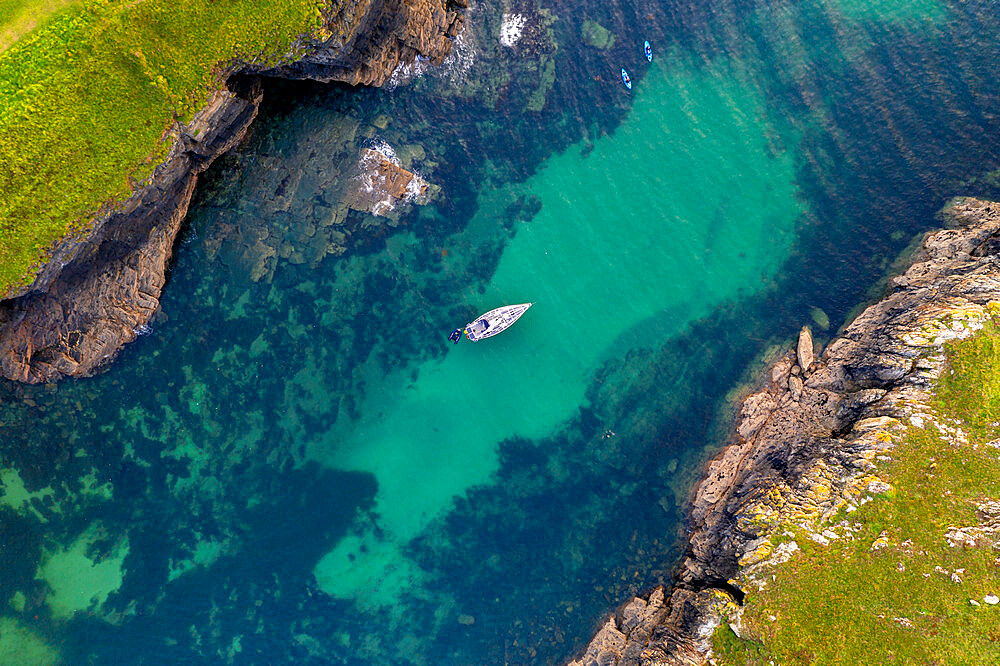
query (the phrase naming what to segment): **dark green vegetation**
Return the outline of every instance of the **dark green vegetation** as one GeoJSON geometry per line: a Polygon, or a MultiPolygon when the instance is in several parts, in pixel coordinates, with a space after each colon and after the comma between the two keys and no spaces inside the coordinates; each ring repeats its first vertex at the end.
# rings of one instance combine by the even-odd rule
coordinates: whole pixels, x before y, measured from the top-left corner
{"type": "MultiPolygon", "coordinates": [[[[295,0],[277,3],[266,0],[167,2],[160,0],[136,2],[89,0],[50,15],[43,24],[25,34],[0,56],[0,250],[0,295],[30,281],[34,268],[56,242],[73,231],[84,229],[103,205],[126,199],[136,183],[148,177],[167,154],[173,141],[169,132],[177,120],[187,120],[221,84],[228,64],[234,60],[274,63],[288,57],[297,36],[321,30],[320,0],[295,0]]],[[[0,29],[16,34],[33,25],[31,15],[0,3],[0,29]]]]}
{"type": "Polygon", "coordinates": [[[803,538],[796,539],[804,551],[776,569],[776,580],[759,593],[748,595],[744,619],[746,641],[739,638],[726,626],[716,633],[715,648],[723,663],[754,664],[904,663],[921,664],[994,663],[1000,641],[1000,605],[986,604],[984,597],[1000,593],[1000,560],[988,534],[975,545],[950,545],[945,536],[951,528],[974,527],[991,519],[992,508],[981,506],[1000,497],[1000,450],[987,444],[1000,435],[1000,402],[996,399],[1000,382],[1000,332],[990,324],[983,332],[947,347],[949,368],[942,377],[935,402],[939,422],[949,431],[951,419],[958,419],[967,441],[956,431],[943,435],[937,427],[911,428],[894,450],[891,461],[879,463],[879,475],[893,486],[847,518],[861,525],[853,540],[840,539],[823,548],[803,538]],[[872,548],[882,534],[889,541],[883,549],[872,548]]]}

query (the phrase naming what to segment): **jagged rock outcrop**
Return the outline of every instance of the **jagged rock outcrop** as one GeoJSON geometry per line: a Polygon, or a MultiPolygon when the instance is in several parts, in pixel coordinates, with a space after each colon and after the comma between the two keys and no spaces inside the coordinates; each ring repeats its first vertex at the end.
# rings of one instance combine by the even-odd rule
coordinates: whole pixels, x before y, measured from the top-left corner
{"type": "Polygon", "coordinates": [[[268,72],[283,77],[345,82],[354,85],[380,86],[387,82],[398,64],[420,58],[439,66],[450,53],[452,42],[463,26],[464,15],[459,11],[468,7],[467,0],[357,0],[340,5],[331,22],[333,26],[353,25],[354,29],[346,32],[337,27],[334,37],[326,43],[310,49],[308,54],[294,63],[268,72]]]}
{"type": "Polygon", "coordinates": [[[393,158],[373,149],[364,150],[358,165],[358,175],[350,179],[341,199],[352,209],[382,215],[391,210],[395,202],[408,199],[422,200],[429,186],[422,178],[400,166],[393,158]]]}
{"type": "MultiPolygon", "coordinates": [[[[785,543],[775,548],[770,540],[783,525],[818,526],[841,509],[850,509],[867,487],[879,481],[872,475],[874,455],[889,448],[904,419],[922,423],[931,388],[945,362],[942,345],[948,340],[967,335],[1000,311],[1000,204],[959,198],[944,213],[953,228],[928,234],[910,269],[890,282],[890,294],[868,308],[814,361],[811,337],[804,328],[796,347],[771,366],[762,389],[745,399],[729,445],[713,460],[695,491],[689,511],[691,536],[673,588],[667,595],[661,588],[631,602],[604,625],[575,665],[702,664],[710,647],[708,639],[722,620],[722,609],[742,602],[743,590],[760,583],[755,574],[788,559],[795,546],[785,543]]],[[[820,543],[823,534],[812,535],[820,543]]]]}
{"type": "MultiPolygon", "coordinates": [[[[217,93],[191,123],[175,128],[176,141],[167,159],[126,202],[102,213],[86,233],[62,241],[33,282],[0,303],[0,376],[31,383],[47,382],[65,376],[88,376],[102,369],[126,343],[131,342],[156,311],[175,239],[187,210],[198,174],[242,139],[255,116],[262,92],[248,73],[381,86],[400,63],[420,57],[439,64],[449,53],[452,41],[462,25],[463,0],[359,0],[340,3],[327,24],[332,37],[323,43],[306,43],[294,47],[306,54],[295,64],[265,71],[253,65],[235,66],[227,90],[217,93]]],[[[391,180],[396,184],[401,174],[393,173],[391,180]]]]}

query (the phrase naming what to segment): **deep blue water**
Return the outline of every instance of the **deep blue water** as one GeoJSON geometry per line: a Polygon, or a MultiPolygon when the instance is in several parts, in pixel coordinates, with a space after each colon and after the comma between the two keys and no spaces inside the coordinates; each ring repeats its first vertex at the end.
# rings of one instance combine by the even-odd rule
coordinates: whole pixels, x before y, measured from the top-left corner
{"type": "Polygon", "coordinates": [[[1000,22],[989,2],[804,2],[515,3],[506,8],[476,5],[450,62],[383,90],[269,81],[260,117],[246,143],[212,167],[200,182],[157,319],[104,375],[47,386],[0,385],[0,571],[0,656],[9,661],[85,663],[559,663],[579,652],[603,617],[632,594],[668,580],[683,538],[683,503],[701,466],[729,425],[732,399],[768,353],[809,322],[822,340],[841,325],[915,236],[938,224],[934,213],[954,194],[997,196],[1000,22]],[[427,203],[399,203],[387,218],[344,208],[363,150],[387,147],[431,185],[427,203]],[[552,293],[492,347],[445,344],[446,334],[498,300],[547,290],[552,293]],[[557,299],[576,288],[607,304],[573,327],[588,334],[568,346],[573,306],[557,299]],[[606,50],[582,44],[583,21],[595,20],[615,36],[606,50]],[[503,13],[524,17],[520,39],[510,47],[498,42],[503,13]],[[644,38],[653,42],[658,60],[647,68],[639,49],[644,38]],[[599,208],[624,192],[636,210],[599,208]],[[616,77],[628,65],[635,85],[629,95],[616,77]],[[572,257],[543,257],[586,238],[572,257]],[[491,393],[469,381],[508,381],[491,393]]]}

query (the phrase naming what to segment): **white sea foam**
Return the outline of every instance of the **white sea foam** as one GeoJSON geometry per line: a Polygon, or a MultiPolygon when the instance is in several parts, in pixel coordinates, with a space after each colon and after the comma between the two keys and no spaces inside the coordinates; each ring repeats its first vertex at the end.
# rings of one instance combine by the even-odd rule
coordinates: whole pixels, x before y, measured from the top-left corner
{"type": "Polygon", "coordinates": [[[414,175],[407,185],[405,197],[403,197],[403,201],[409,202],[414,201],[425,191],[427,184],[424,180],[415,173],[414,175]]]}
{"type": "Polygon", "coordinates": [[[505,13],[503,16],[499,39],[501,44],[508,47],[512,47],[518,42],[522,35],[523,29],[526,23],[525,17],[520,14],[511,14],[505,13]]]}
{"type": "Polygon", "coordinates": [[[419,55],[412,61],[407,63],[401,62],[394,70],[389,80],[384,87],[388,90],[393,90],[400,85],[404,85],[421,76],[430,69],[430,59],[419,55]]]}
{"type": "Polygon", "coordinates": [[[466,73],[470,70],[475,61],[475,47],[474,40],[470,35],[472,27],[467,25],[453,41],[451,50],[440,66],[434,66],[429,58],[418,55],[412,62],[400,62],[394,70],[384,88],[391,91],[402,85],[408,84],[427,73],[444,78],[453,84],[458,84],[464,81],[466,73]]]}
{"type": "Polygon", "coordinates": [[[375,200],[371,208],[372,215],[385,216],[393,209],[394,199],[383,187],[378,187],[379,173],[377,168],[381,160],[379,155],[398,166],[399,160],[391,146],[382,140],[375,138],[369,148],[372,152],[365,150],[362,155],[359,165],[361,173],[360,177],[362,185],[361,189],[364,193],[372,195],[375,200]]]}
{"type": "Polygon", "coordinates": [[[467,25],[458,35],[453,42],[451,51],[441,66],[441,75],[446,78],[453,84],[458,84],[464,82],[475,61],[476,49],[471,27],[467,25]]]}
{"type": "Polygon", "coordinates": [[[368,147],[373,150],[379,153],[396,166],[402,166],[395,151],[389,144],[379,137],[373,137],[368,147]]]}

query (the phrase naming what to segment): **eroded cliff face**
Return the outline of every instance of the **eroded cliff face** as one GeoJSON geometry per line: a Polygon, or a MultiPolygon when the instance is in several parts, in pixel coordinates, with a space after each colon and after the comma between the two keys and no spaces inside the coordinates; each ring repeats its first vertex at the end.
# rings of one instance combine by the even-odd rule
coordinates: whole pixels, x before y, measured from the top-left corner
{"type": "Polygon", "coordinates": [[[460,11],[468,7],[468,0],[357,0],[341,4],[331,22],[336,35],[330,41],[310,49],[308,54],[293,64],[265,72],[283,77],[345,82],[354,85],[380,86],[386,83],[399,63],[408,63],[419,57],[439,66],[450,52],[453,41],[463,26],[464,16],[460,11]]]}
{"type": "Polygon", "coordinates": [[[768,371],[764,387],[744,400],[730,443],[711,464],[695,491],[690,509],[691,537],[672,590],[656,589],[644,598],[635,598],[609,619],[574,665],[703,664],[709,652],[711,632],[742,602],[743,591],[762,584],[765,573],[789,558],[794,547],[773,537],[791,523],[811,530],[810,538],[822,543],[825,522],[840,510],[855,506],[877,480],[872,459],[890,448],[904,421],[928,419],[930,390],[944,365],[943,343],[979,329],[986,318],[1000,310],[1000,204],[960,198],[944,212],[952,228],[928,234],[911,268],[891,281],[889,295],[867,309],[816,359],[808,329],[800,335],[797,348],[778,360],[768,371]]]}
{"type": "Polygon", "coordinates": [[[0,302],[0,375],[33,384],[60,377],[89,374],[108,361],[125,343],[132,342],[157,309],[175,239],[193,192],[198,175],[218,156],[239,142],[255,117],[260,96],[260,86],[245,86],[240,94],[228,91],[215,95],[195,119],[182,130],[173,152],[148,185],[139,191],[120,208],[102,217],[87,238],[66,243],[26,295],[0,302]]]}
{"type": "Polygon", "coordinates": [[[30,286],[0,302],[0,376],[20,381],[39,384],[66,376],[89,376],[101,370],[125,344],[134,340],[156,311],[176,237],[188,208],[198,176],[217,158],[241,141],[256,115],[261,96],[260,86],[245,74],[258,74],[372,85],[384,84],[398,65],[420,57],[437,64],[443,61],[463,23],[464,0],[352,0],[338,4],[327,25],[332,36],[327,42],[300,44],[295,48],[306,53],[296,64],[266,71],[249,64],[236,69],[227,89],[215,95],[190,124],[176,128],[176,141],[166,161],[126,202],[101,215],[86,234],[64,240],[30,286]]]}

